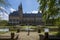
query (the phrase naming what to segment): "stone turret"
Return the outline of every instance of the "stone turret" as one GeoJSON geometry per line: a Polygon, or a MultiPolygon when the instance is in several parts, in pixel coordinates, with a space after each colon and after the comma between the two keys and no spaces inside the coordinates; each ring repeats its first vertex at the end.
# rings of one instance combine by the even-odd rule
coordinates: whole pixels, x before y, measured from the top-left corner
{"type": "Polygon", "coordinates": [[[22,4],[21,2],[18,8],[18,10],[20,17],[19,15],[20,19],[20,23],[22,23],[23,13],[22,4]]]}

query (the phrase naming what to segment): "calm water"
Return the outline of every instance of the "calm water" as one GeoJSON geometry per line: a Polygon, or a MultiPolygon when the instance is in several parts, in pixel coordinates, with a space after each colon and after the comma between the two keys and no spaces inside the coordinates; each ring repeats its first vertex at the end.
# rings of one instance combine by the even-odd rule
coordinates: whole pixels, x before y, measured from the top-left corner
{"type": "Polygon", "coordinates": [[[0,32],[6,32],[10,30],[7,28],[3,29],[0,29],[0,32]]]}

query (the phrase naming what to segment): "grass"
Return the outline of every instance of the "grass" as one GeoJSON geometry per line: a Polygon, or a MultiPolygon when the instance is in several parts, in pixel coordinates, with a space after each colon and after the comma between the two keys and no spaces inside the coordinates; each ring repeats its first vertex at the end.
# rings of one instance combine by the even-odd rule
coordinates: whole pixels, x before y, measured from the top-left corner
{"type": "MultiPolygon", "coordinates": [[[[29,27],[29,28],[33,28],[34,29],[39,28],[37,27],[39,26],[21,26],[23,30],[24,29],[25,29],[29,27]]],[[[48,28],[58,28],[58,26],[45,26],[48,28]]],[[[41,26],[43,27],[40,27],[38,27],[43,29],[46,27],[41,26]]]]}
{"type": "Polygon", "coordinates": [[[0,34],[4,34],[8,32],[0,32],[0,34]]]}
{"type": "MultiPolygon", "coordinates": [[[[20,27],[23,28],[29,28],[27,27],[32,28],[36,28],[40,26],[19,26],[20,29],[20,27]]],[[[12,28],[16,26],[14,26],[0,26],[0,28],[12,28]]],[[[48,28],[58,28],[58,26],[45,26],[48,28]]],[[[41,28],[44,28],[42,25],[41,28]]]]}
{"type": "Polygon", "coordinates": [[[59,32],[49,32],[50,35],[55,35],[59,32]]]}
{"type": "MultiPolygon", "coordinates": [[[[55,35],[59,32],[49,32],[49,35],[55,35]]],[[[45,32],[41,32],[40,34],[44,35],[45,32]]]]}
{"type": "Polygon", "coordinates": [[[23,28],[29,28],[27,27],[32,28],[36,28],[36,26],[20,26],[23,28]]]}
{"type": "Polygon", "coordinates": [[[58,28],[58,26],[47,26],[47,28],[58,28]]]}
{"type": "Polygon", "coordinates": [[[0,32],[0,34],[11,33],[11,32],[16,33],[16,31],[10,31],[8,32],[0,32]]]}
{"type": "MultiPolygon", "coordinates": [[[[34,28],[34,29],[39,27],[37,26],[20,26],[17,28],[20,28],[25,29],[29,27],[30,28],[34,28]]],[[[56,26],[45,26],[48,28],[59,28],[56,26]]],[[[49,34],[54,34],[54,35],[58,32],[49,32],[49,34]]],[[[12,28],[14,29],[11,25],[11,27],[9,25],[8,28],[12,28]]],[[[15,31],[9,31],[12,32],[17,32],[15,31]]],[[[4,32],[0,32],[1,33],[6,33],[4,32]]],[[[44,34],[44,32],[40,33],[43,34],[44,34]]],[[[7,29],[6,25],[5,27],[2,28],[5,28],[6,27],[7,29]]],[[[45,29],[43,27],[43,26],[41,28],[45,29]]],[[[0,27],[2,27],[1,25],[0,27]]]]}

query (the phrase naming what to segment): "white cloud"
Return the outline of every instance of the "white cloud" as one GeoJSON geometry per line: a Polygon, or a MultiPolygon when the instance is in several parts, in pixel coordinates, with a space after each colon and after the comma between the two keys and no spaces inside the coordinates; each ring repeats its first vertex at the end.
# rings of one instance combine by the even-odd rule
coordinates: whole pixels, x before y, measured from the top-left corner
{"type": "Polygon", "coordinates": [[[0,7],[0,9],[5,10],[7,10],[3,7],[0,7]]]}
{"type": "Polygon", "coordinates": [[[42,13],[42,11],[39,12],[42,13]]]}
{"type": "Polygon", "coordinates": [[[36,10],[32,11],[32,13],[38,13],[38,11],[34,11],[36,10]]]}
{"type": "MultiPolygon", "coordinates": [[[[31,11],[27,12],[25,13],[32,13],[37,14],[39,12],[35,10],[32,11],[30,12],[31,11]]],[[[42,13],[41,10],[40,13],[42,13]]]]}
{"type": "MultiPolygon", "coordinates": [[[[38,11],[34,11],[36,10],[32,11],[32,13],[38,13],[38,11]]],[[[40,13],[42,13],[41,10],[40,13]]]]}
{"type": "Polygon", "coordinates": [[[1,19],[2,20],[8,20],[8,14],[5,12],[0,12],[1,17],[0,15],[1,19]]]}
{"type": "Polygon", "coordinates": [[[10,12],[17,11],[15,9],[11,8],[10,7],[10,12]]]}
{"type": "MultiPolygon", "coordinates": [[[[7,11],[9,10],[7,10],[3,7],[0,7],[1,10],[2,8],[3,12],[0,11],[1,16],[0,14],[0,16],[2,19],[3,20],[8,20],[9,19],[9,15],[7,11]]],[[[9,8],[10,12],[17,11],[15,9],[11,8],[9,8]]]]}
{"type": "Polygon", "coordinates": [[[25,13],[32,13],[29,11],[27,12],[25,13]]]}
{"type": "Polygon", "coordinates": [[[1,20],[8,20],[8,13],[6,9],[4,7],[0,7],[0,9],[3,11],[0,11],[0,14],[1,20]]]}
{"type": "Polygon", "coordinates": [[[9,15],[5,12],[4,11],[4,15],[8,16],[9,15]]]}

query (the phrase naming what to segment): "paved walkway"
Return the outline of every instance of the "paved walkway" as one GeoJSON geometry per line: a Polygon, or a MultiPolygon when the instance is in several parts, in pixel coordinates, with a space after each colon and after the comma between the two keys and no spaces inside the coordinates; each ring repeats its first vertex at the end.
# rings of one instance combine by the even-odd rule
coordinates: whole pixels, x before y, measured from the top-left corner
{"type": "Polygon", "coordinates": [[[29,33],[25,32],[21,32],[20,31],[18,40],[39,40],[39,36],[37,32],[30,32],[30,33],[29,37],[27,34],[29,33]]]}
{"type": "MultiPolygon", "coordinates": [[[[30,32],[30,33],[29,37],[27,34],[29,33],[25,32],[22,32],[18,33],[19,37],[18,35],[18,40],[39,40],[39,34],[36,32],[30,32]]],[[[4,33],[6,34],[1,34],[0,36],[9,37],[11,36],[10,33],[4,33]]],[[[16,33],[16,35],[17,35],[17,34],[16,33]]]]}

